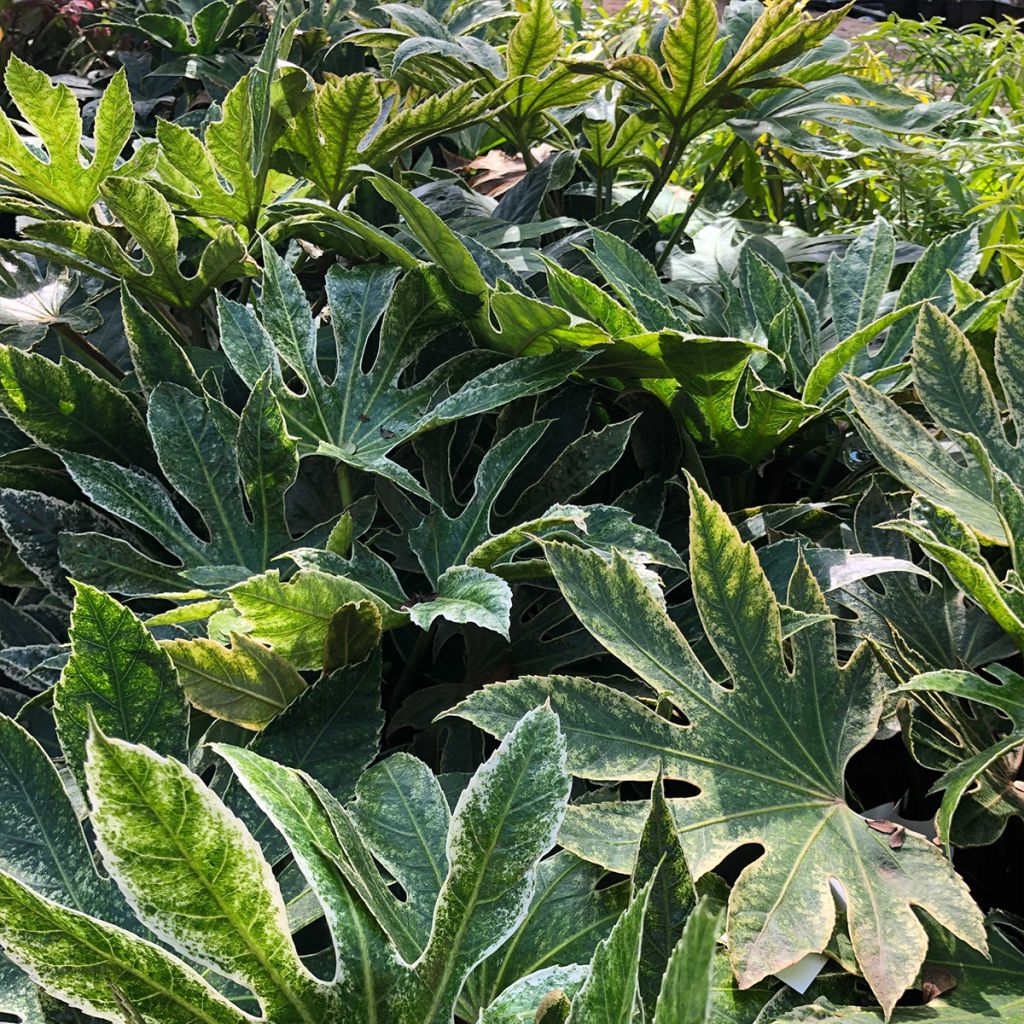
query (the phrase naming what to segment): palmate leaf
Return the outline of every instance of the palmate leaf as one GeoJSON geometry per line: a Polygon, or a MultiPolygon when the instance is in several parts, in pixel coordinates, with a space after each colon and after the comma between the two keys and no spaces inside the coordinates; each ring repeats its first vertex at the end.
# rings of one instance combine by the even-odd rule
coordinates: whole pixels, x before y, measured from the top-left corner
{"type": "Polygon", "coordinates": [[[477,311],[469,323],[478,341],[496,351],[515,356],[574,351],[582,357],[589,357],[588,371],[624,376],[663,376],[666,371],[656,352],[651,352],[650,338],[616,340],[596,323],[572,317],[566,310],[524,294],[500,276],[489,282],[464,241],[429,207],[397,183],[378,175],[372,179],[373,186],[402,214],[405,229],[412,234],[438,267],[442,268],[456,290],[478,298],[477,311]]]}
{"type": "Polygon", "coordinates": [[[116,170],[122,177],[145,173],[156,154],[152,144],[139,150],[129,163],[117,165],[134,128],[134,111],[124,70],[119,70],[104,92],[96,111],[94,149],[92,157],[87,163],[82,160],[82,120],[75,97],[66,84],[52,84],[45,73],[34,69],[12,54],[3,77],[9,94],[45,149],[45,161],[21,139],[6,115],[0,112],[0,183],[48,206],[85,221],[98,197],[100,184],[116,170]]]}
{"type": "Polygon", "coordinates": [[[1024,484],[1024,457],[1019,442],[1024,426],[1024,382],[1019,355],[1024,339],[1024,289],[1018,288],[1008,302],[997,331],[995,365],[1015,434],[1011,440],[1002,421],[1002,413],[982,364],[965,335],[948,317],[928,305],[922,310],[915,335],[912,362],[917,391],[933,421],[960,447],[960,458],[953,455],[922,425],[892,401],[863,382],[847,378],[863,438],[880,463],[895,477],[931,502],[954,513],[987,543],[1006,544],[1008,535],[993,496],[991,469],[999,470],[1019,486],[1024,484]]]}
{"type": "Polygon", "coordinates": [[[429,496],[412,474],[389,457],[400,444],[436,426],[491,410],[516,398],[545,391],[562,382],[587,361],[586,353],[558,353],[497,363],[494,357],[479,351],[459,355],[418,382],[399,387],[399,378],[434,336],[460,323],[479,306],[467,295],[453,301],[437,270],[423,266],[411,271],[396,285],[396,270],[377,266],[345,270],[333,267],[326,280],[335,340],[336,370],[333,380],[325,377],[317,361],[316,325],[297,278],[269,246],[264,249],[265,266],[264,291],[258,318],[252,310],[221,298],[221,342],[236,371],[251,386],[267,373],[291,433],[299,439],[299,453],[325,455],[357,469],[382,476],[423,497],[429,496]],[[371,332],[381,319],[377,350],[369,369],[364,368],[371,332]],[[303,392],[294,391],[284,380],[285,367],[297,376],[303,392]]]}
{"type": "Polygon", "coordinates": [[[235,227],[226,224],[217,230],[199,257],[195,273],[188,277],[180,268],[179,229],[168,201],[148,182],[111,174],[101,185],[100,194],[106,206],[137,244],[139,253],[121,246],[111,231],[86,221],[57,220],[28,224],[23,231],[26,238],[3,243],[3,248],[30,253],[57,264],[117,283],[126,283],[130,288],[176,307],[193,310],[220,284],[257,273],[257,269],[235,227]]]}
{"type": "MultiPolygon", "coordinates": [[[[719,35],[717,10],[711,0],[687,0],[678,17],[669,23],[660,44],[661,65],[649,56],[636,53],[607,62],[574,62],[570,67],[623,84],[634,98],[658,111],[660,130],[673,138],[669,161],[677,160],[683,147],[696,136],[728,120],[751,90],[764,83],[767,73],[785,66],[826,38],[843,15],[837,10],[817,18],[806,17],[801,3],[790,0],[765,7],[741,40],[719,35]],[[734,47],[731,53],[725,53],[730,43],[734,47]]],[[[726,28],[739,23],[739,18],[726,21],[726,28]]]]}
{"type": "Polygon", "coordinates": [[[245,788],[286,837],[310,885],[327,912],[335,942],[340,977],[358,1002],[352,1008],[352,1019],[413,1020],[427,1024],[449,1024],[456,999],[468,973],[482,959],[509,938],[528,910],[540,857],[550,849],[564,813],[569,784],[557,718],[546,708],[531,711],[475,774],[448,820],[445,799],[425,768],[408,758],[391,759],[391,771],[376,770],[350,813],[309,777],[240,749],[217,747],[245,788]],[[392,824],[388,808],[401,807],[409,797],[424,798],[427,816],[416,844],[396,843],[389,831],[419,820],[417,807],[405,806],[392,824]],[[382,859],[410,889],[412,903],[398,901],[383,882],[358,822],[382,859]],[[356,935],[341,929],[345,921],[358,923],[356,935]],[[421,854],[431,849],[424,874],[421,854]],[[362,902],[351,902],[349,885],[362,902]],[[443,840],[443,863],[436,844],[443,840]],[[432,915],[425,914],[433,899],[432,915]]]}
{"type": "Polygon", "coordinates": [[[63,460],[76,484],[98,505],[143,532],[179,563],[168,565],[116,538],[99,540],[95,534],[67,534],[61,540],[61,559],[73,576],[124,594],[141,595],[190,589],[182,574],[204,568],[204,581],[217,590],[266,569],[274,557],[293,546],[284,513],[284,494],[297,476],[298,454],[266,380],[259,380],[239,417],[215,398],[169,382],[158,385],[151,394],[146,419],[159,466],[171,486],[201,515],[208,537],[201,537],[183,520],[163,483],[150,473],[87,455],[63,454],[63,460]]]}
{"type": "Polygon", "coordinates": [[[470,84],[430,96],[418,104],[404,106],[392,83],[384,82],[367,71],[342,77],[330,76],[316,90],[312,101],[297,114],[278,145],[293,156],[297,172],[312,182],[333,207],[373,169],[384,169],[404,151],[429,139],[467,127],[482,118],[495,102],[488,96],[478,97],[470,84]]]}
{"type": "MultiPolygon", "coordinates": [[[[978,949],[986,947],[980,913],[941,852],[922,837],[912,834],[895,850],[847,803],[843,775],[848,759],[874,736],[887,689],[871,654],[861,648],[844,667],[837,664],[832,621],[820,620],[792,636],[793,668],[784,657],[778,604],[752,552],[720,509],[691,484],[690,566],[696,604],[709,639],[733,681],[729,690],[710,678],[644,579],[619,556],[612,561],[578,548],[551,543],[547,552],[561,590],[581,621],[607,648],[688,718],[686,727],[662,719],[628,696],[599,684],[565,677],[531,678],[490,686],[467,699],[455,712],[501,735],[521,708],[549,698],[564,723],[573,773],[594,780],[679,778],[700,787],[700,795],[670,801],[690,868],[699,876],[744,843],[757,842],[766,852],[739,877],[731,897],[728,926],[732,963],[743,988],[827,945],[836,920],[831,881],[841,885],[856,962],[887,1014],[912,981],[925,953],[926,935],[912,908],[919,907],[978,949]]],[[[642,824],[635,804],[592,803],[572,807],[560,839],[570,850],[618,870],[628,870],[642,824]]],[[[801,563],[790,584],[789,605],[804,612],[825,612],[826,604],[816,583],[801,563]]]]}
{"type": "Polygon", "coordinates": [[[195,215],[242,226],[251,232],[258,224],[263,207],[293,183],[291,177],[273,172],[255,173],[249,159],[254,150],[253,110],[250,96],[251,78],[246,76],[225,96],[220,119],[207,126],[203,142],[186,128],[161,119],[157,123],[157,138],[160,144],[160,155],[158,187],[177,207],[195,215]]]}

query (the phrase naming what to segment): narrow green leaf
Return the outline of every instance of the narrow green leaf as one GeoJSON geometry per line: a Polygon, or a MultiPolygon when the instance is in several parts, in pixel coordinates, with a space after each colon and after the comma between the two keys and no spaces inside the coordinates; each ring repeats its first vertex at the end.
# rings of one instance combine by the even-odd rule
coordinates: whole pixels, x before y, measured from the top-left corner
{"type": "Polygon", "coordinates": [[[123,998],[141,1009],[143,1024],[245,1024],[251,1019],[217,992],[194,971],[156,945],[117,928],[47,900],[0,871],[0,937],[6,953],[47,991],[70,1005],[107,1020],[124,1020],[123,998]]]}
{"type": "Polygon", "coordinates": [[[582,987],[572,1001],[568,1024],[632,1024],[638,989],[638,970],[643,932],[643,924],[652,885],[650,881],[637,892],[607,938],[598,947],[591,962],[590,972],[582,987]]]}
{"type": "Polygon", "coordinates": [[[330,1005],[326,990],[304,967],[293,945],[278,885],[252,836],[205,785],[177,761],[104,735],[97,728],[90,733],[86,771],[92,808],[92,821],[105,865],[132,902],[141,920],[158,936],[232,980],[251,988],[274,1020],[319,1024],[330,1005]]]}
{"type": "Polygon", "coordinates": [[[639,961],[639,992],[647,1018],[652,1019],[664,975],[675,947],[696,904],[696,896],[685,857],[675,829],[675,823],[665,799],[662,782],[659,778],[653,789],[650,813],[641,834],[632,881],[634,894],[650,882],[647,910],[643,924],[642,949],[639,961]]]}
{"type": "Polygon", "coordinates": [[[489,760],[476,773],[455,807],[448,839],[448,873],[439,894],[430,940],[415,968],[418,986],[399,1009],[425,1024],[447,1024],[463,981],[473,967],[503,942],[521,922],[533,893],[538,860],[550,849],[561,822],[569,792],[569,779],[564,768],[565,748],[556,717],[549,709],[542,708],[529,712],[507,736],[489,760]]]}
{"type": "Polygon", "coordinates": [[[652,1019],[655,1024],[708,1024],[711,1017],[717,941],[722,927],[723,911],[711,908],[705,897],[694,909],[687,919],[682,935],[671,954],[657,1000],[657,1006],[652,1019]]]}

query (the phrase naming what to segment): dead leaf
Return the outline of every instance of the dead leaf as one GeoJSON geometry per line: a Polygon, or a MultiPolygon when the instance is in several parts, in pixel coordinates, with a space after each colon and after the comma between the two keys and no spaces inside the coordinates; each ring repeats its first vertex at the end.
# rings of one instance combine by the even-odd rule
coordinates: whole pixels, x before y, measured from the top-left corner
{"type": "MultiPolygon", "coordinates": [[[[472,189],[484,195],[496,197],[511,189],[526,175],[526,166],[520,155],[511,155],[498,148],[470,160],[445,150],[444,155],[448,167],[465,178],[472,189]]],[[[543,144],[531,150],[531,154],[537,164],[544,161],[555,149],[548,144],[543,144]]]]}
{"type": "Polygon", "coordinates": [[[937,998],[957,985],[957,979],[950,971],[941,967],[926,964],[922,970],[921,981],[921,989],[924,1003],[927,1003],[937,998]]]}

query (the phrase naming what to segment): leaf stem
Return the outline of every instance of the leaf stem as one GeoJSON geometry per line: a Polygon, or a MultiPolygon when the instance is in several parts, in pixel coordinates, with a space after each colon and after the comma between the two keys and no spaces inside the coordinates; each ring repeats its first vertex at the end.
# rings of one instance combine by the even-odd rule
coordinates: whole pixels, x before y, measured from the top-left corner
{"type": "Polygon", "coordinates": [[[339,462],[336,471],[339,493],[342,503],[344,509],[348,509],[353,503],[353,493],[351,479],[348,466],[343,462],[339,462]]]}
{"type": "Polygon", "coordinates": [[[705,193],[708,188],[720,175],[741,141],[738,136],[734,136],[713,168],[706,173],[699,187],[693,192],[686,208],[671,233],[655,263],[655,268],[661,270],[671,251],[676,245],[702,201],[705,193]]]}
{"type": "Polygon", "coordinates": [[[126,374],[103,353],[78,332],[65,323],[58,323],[54,325],[59,334],[84,356],[102,368],[104,376],[110,377],[116,382],[123,380],[126,374]]]}

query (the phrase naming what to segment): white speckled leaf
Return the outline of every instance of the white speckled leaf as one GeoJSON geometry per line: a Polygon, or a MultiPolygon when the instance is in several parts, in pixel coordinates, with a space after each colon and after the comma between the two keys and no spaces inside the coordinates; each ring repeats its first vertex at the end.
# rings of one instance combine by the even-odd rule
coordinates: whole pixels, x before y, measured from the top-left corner
{"type": "Polygon", "coordinates": [[[251,1020],[208,985],[196,972],[157,946],[120,929],[47,900],[0,871],[0,940],[7,954],[49,992],[73,1006],[111,1021],[124,1021],[124,1001],[134,1005],[144,1024],[246,1024],[251,1020]]]}
{"type": "Polygon", "coordinates": [[[326,989],[303,966],[293,945],[279,888],[258,846],[243,825],[201,781],[177,761],[106,736],[94,729],[89,738],[86,769],[93,823],[105,865],[129,899],[138,916],[154,933],[189,956],[253,990],[276,1023],[319,1024],[329,1004],[326,989]]]}
{"type": "Polygon", "coordinates": [[[565,768],[565,747],[556,716],[546,707],[528,712],[475,774],[462,794],[454,811],[448,837],[448,872],[438,898],[430,939],[420,960],[414,965],[416,980],[397,1007],[402,1019],[424,1024],[448,1024],[456,998],[468,972],[502,943],[522,921],[533,893],[538,860],[552,847],[564,814],[570,780],[565,768]]]}
{"type": "MultiPolygon", "coordinates": [[[[791,638],[795,667],[784,659],[779,606],[749,545],[743,544],[725,514],[694,486],[691,490],[691,575],[704,629],[733,680],[729,690],[711,679],[637,571],[619,556],[610,564],[597,554],[565,545],[548,545],[549,558],[562,591],[582,622],[605,646],[688,718],[686,726],[663,719],[621,692],[582,680],[529,678],[488,687],[462,704],[458,712],[500,736],[524,708],[549,698],[566,732],[570,767],[575,774],[596,780],[674,778],[699,786],[699,795],[670,802],[693,875],[701,875],[746,842],[762,844],[766,853],[741,873],[732,894],[728,927],[733,965],[743,988],[825,947],[832,935],[836,910],[829,881],[836,880],[847,893],[849,925],[858,964],[887,1012],[913,980],[926,951],[926,935],[912,908],[919,907],[977,948],[985,946],[980,912],[941,851],[914,833],[896,850],[846,802],[843,774],[850,757],[874,737],[887,687],[869,652],[862,649],[844,666],[837,664],[833,624],[826,620],[809,625],[791,638]]],[[[597,803],[570,808],[560,841],[578,854],[620,871],[631,866],[644,811],[634,804],[597,803]]],[[[800,565],[790,586],[789,604],[805,612],[825,611],[824,598],[805,565],[800,565]]]]}

